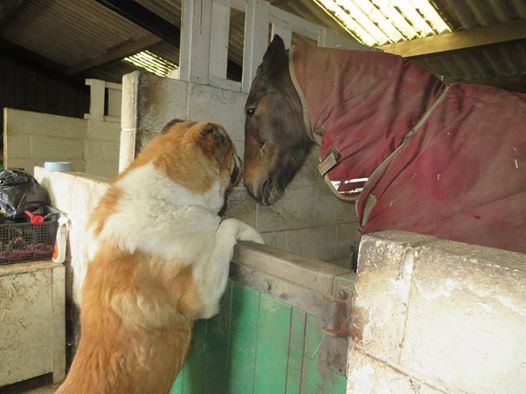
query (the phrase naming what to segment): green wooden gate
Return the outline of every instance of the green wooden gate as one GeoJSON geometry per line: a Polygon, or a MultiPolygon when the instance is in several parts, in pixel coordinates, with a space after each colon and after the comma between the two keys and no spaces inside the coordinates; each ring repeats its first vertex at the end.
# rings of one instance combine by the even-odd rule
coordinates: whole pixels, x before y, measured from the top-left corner
{"type": "MultiPolygon", "coordinates": [[[[293,299],[289,290],[284,290],[266,277],[264,286],[253,285],[255,277],[259,275],[250,269],[251,286],[232,279],[223,298],[219,315],[212,319],[199,322],[196,327],[191,353],[183,369],[172,387],[171,394],[250,394],[309,393],[338,394],[345,393],[346,385],[346,377],[341,373],[327,367],[326,358],[322,353],[332,339],[320,331],[322,323],[320,318],[306,311],[300,306],[292,306],[278,298],[293,299]],[[268,294],[271,287],[278,288],[279,294],[268,294]]],[[[352,280],[346,279],[346,275],[340,275],[336,280],[350,288],[352,280]]],[[[244,268],[234,263],[238,278],[243,276],[238,273],[244,268]]],[[[341,350],[346,354],[346,348],[341,350]]]]}

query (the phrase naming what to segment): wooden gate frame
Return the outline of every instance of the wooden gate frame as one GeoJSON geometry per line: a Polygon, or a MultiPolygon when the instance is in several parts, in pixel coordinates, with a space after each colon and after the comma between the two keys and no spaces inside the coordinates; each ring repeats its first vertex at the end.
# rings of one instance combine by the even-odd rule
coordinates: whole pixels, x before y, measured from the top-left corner
{"type": "Polygon", "coordinates": [[[269,37],[279,34],[283,39],[287,48],[291,45],[292,33],[300,34],[315,41],[319,46],[352,49],[368,49],[350,37],[345,37],[323,26],[310,22],[261,0],[182,0],[182,7],[180,65],[180,80],[209,85],[230,90],[248,92],[252,81],[269,43],[269,37]],[[242,83],[227,79],[228,46],[231,8],[245,12],[243,63],[242,83]],[[269,25],[271,29],[269,36],[269,25]]]}
{"type": "Polygon", "coordinates": [[[321,261],[313,260],[262,245],[241,242],[236,246],[230,270],[230,279],[268,295],[319,318],[322,323],[321,329],[322,333],[327,334],[327,339],[320,350],[326,368],[339,375],[346,375],[350,320],[352,297],[357,274],[350,269],[321,261]]]}

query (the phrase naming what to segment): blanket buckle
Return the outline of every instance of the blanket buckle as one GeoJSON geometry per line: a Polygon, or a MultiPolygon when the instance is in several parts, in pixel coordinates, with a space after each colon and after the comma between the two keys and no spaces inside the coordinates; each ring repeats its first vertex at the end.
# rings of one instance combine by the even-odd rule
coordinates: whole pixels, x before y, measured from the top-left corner
{"type": "Polygon", "coordinates": [[[323,158],[318,166],[318,170],[321,175],[322,176],[323,176],[327,173],[334,167],[338,164],[341,155],[340,155],[334,147],[331,147],[328,151],[325,157],[323,158]]]}

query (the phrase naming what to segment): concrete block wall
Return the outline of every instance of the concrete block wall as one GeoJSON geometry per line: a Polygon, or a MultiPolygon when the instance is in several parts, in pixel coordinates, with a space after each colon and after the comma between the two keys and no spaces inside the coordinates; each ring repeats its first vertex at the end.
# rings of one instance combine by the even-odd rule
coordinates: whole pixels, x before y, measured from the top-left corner
{"type": "Polygon", "coordinates": [[[84,148],[84,153],[85,165],[84,172],[94,175],[109,178],[114,177],[118,172],[118,166],[120,142],[120,121],[106,121],[90,119],[86,123],[87,130],[84,148]]]}
{"type": "Polygon", "coordinates": [[[67,365],[69,365],[79,340],[80,334],[80,306],[81,288],[87,271],[88,263],[86,247],[86,226],[91,214],[106,191],[108,187],[107,179],[79,173],[66,173],[49,171],[40,167],[35,167],[35,177],[49,192],[52,205],[67,215],[69,220],[68,246],[66,260],[64,264],[66,268],[65,292],[66,298],[66,321],[67,365]]]}
{"type": "Polygon", "coordinates": [[[353,313],[350,332],[354,340],[348,354],[348,393],[523,393],[526,382],[526,255],[495,249],[442,240],[422,235],[392,231],[363,236],[360,246],[359,262],[353,302],[353,313]]]}
{"type": "MultiPolygon", "coordinates": [[[[226,215],[236,217],[256,227],[263,235],[268,245],[310,258],[334,262],[348,267],[353,248],[358,236],[354,204],[342,202],[333,196],[319,175],[316,168],[319,152],[318,148],[314,148],[304,167],[289,186],[284,197],[271,207],[258,206],[246,193],[243,187],[235,188],[229,198],[229,204],[226,215]]],[[[166,78],[159,77],[146,73],[136,72],[123,76],[123,99],[121,149],[121,158],[132,159],[134,152],[139,152],[152,137],[156,135],[168,121],[174,118],[212,121],[223,125],[235,143],[238,154],[243,155],[244,135],[244,105],[247,94],[166,78]]]]}
{"type": "Polygon", "coordinates": [[[118,122],[81,119],[35,112],[6,108],[4,112],[4,167],[9,168],[21,168],[28,173],[32,173],[35,166],[41,166],[44,161],[68,161],[72,163],[73,170],[110,178],[117,174],[119,149],[120,126],[118,122]]]}
{"type": "Polygon", "coordinates": [[[34,176],[50,193],[51,205],[67,215],[70,221],[68,240],[68,253],[66,261],[66,277],[67,297],[72,300],[78,305],[80,300],[80,290],[87,268],[87,256],[85,252],[86,226],[91,214],[106,191],[108,187],[107,179],[80,173],[66,173],[50,171],[36,166],[34,176]]]}
{"type": "Polygon", "coordinates": [[[3,386],[33,378],[49,373],[53,373],[53,381],[57,383],[64,379],[65,367],[65,330],[64,319],[65,313],[64,284],[65,272],[63,264],[57,264],[49,260],[0,265],[0,308],[1,312],[0,327],[0,392],[21,392],[15,389],[9,390],[3,386]]]}
{"type": "Polygon", "coordinates": [[[81,119],[21,110],[4,108],[4,150],[3,154],[4,166],[8,168],[21,168],[31,174],[35,165],[42,165],[44,161],[71,161],[74,170],[79,171],[84,170],[83,149],[84,141],[86,137],[86,121],[81,119]]]}

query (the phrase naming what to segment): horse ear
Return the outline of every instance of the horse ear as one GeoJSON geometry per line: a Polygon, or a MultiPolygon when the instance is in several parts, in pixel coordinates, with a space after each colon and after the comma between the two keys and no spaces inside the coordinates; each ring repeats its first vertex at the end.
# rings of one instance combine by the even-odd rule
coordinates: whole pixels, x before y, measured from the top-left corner
{"type": "Polygon", "coordinates": [[[268,48],[263,58],[263,63],[262,61],[261,67],[269,72],[276,70],[282,62],[287,59],[286,51],[284,43],[281,37],[276,34],[273,39],[268,48]]]}

